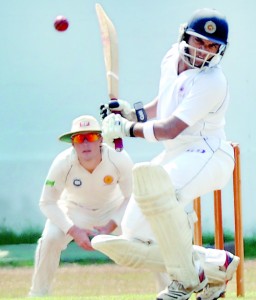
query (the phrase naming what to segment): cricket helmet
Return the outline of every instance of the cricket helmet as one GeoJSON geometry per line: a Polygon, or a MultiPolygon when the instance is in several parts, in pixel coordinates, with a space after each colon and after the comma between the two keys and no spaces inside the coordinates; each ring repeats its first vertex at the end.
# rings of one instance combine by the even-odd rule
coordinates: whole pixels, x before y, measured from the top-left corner
{"type": "MultiPolygon", "coordinates": [[[[229,33],[228,23],[225,16],[216,10],[214,9],[204,8],[196,11],[194,13],[190,19],[187,24],[183,24],[181,27],[180,38],[180,49],[183,54],[184,61],[187,62],[190,66],[195,67],[195,66],[190,64],[191,58],[188,54],[188,48],[192,46],[187,44],[190,35],[194,36],[211,41],[220,45],[218,53],[209,61],[204,61],[201,67],[210,67],[218,64],[223,56],[227,46],[228,42],[228,31],[229,33]]],[[[210,52],[208,57],[212,56],[210,52]]]]}
{"type": "Polygon", "coordinates": [[[211,41],[217,43],[224,45],[227,45],[228,41],[228,24],[226,18],[221,13],[214,9],[205,8],[196,11],[193,15],[189,21],[185,30],[185,33],[203,38],[211,41]]]}

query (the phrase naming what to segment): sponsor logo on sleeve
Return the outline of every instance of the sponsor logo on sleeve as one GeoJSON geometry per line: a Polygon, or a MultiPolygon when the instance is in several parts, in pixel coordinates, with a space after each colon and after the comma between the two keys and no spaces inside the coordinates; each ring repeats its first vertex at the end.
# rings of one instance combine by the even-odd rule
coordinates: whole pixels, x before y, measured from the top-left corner
{"type": "Polygon", "coordinates": [[[55,181],[47,179],[45,183],[46,187],[47,186],[53,187],[55,185],[55,181]]]}

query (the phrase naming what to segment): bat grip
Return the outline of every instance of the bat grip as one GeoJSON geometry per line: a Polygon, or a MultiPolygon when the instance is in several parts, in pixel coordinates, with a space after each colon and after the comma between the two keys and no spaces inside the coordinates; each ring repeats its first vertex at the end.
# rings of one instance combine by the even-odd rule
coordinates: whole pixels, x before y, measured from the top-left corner
{"type": "MultiPolygon", "coordinates": [[[[122,138],[116,138],[118,139],[114,139],[115,150],[118,152],[121,152],[123,149],[123,142],[122,138]]],[[[111,111],[116,114],[120,114],[120,112],[118,111],[111,111]]],[[[118,100],[115,98],[111,98],[111,100],[118,100]]]]}
{"type": "Polygon", "coordinates": [[[123,143],[122,138],[118,138],[114,140],[115,148],[115,149],[117,152],[121,152],[123,149],[123,143]]]}

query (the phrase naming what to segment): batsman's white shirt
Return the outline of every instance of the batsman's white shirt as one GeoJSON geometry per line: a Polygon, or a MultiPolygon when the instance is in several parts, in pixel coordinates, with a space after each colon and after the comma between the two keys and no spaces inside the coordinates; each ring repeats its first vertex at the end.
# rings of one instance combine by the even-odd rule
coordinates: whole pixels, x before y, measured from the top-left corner
{"type": "Polygon", "coordinates": [[[58,226],[66,234],[71,226],[76,225],[82,228],[92,229],[96,225],[105,225],[111,219],[120,224],[124,211],[126,207],[132,191],[132,186],[131,171],[134,163],[125,151],[117,152],[105,144],[102,144],[102,160],[95,170],[91,173],[84,169],[79,163],[75,150],[72,146],[59,154],[55,159],[50,167],[40,200],[40,207],[45,216],[54,224],[58,226]]]}
{"type": "Polygon", "coordinates": [[[177,76],[178,60],[177,45],[167,53],[162,62],[161,69],[161,77],[159,87],[157,114],[157,119],[162,119],[167,118],[173,115],[179,118],[190,126],[180,134],[178,138],[164,142],[167,148],[181,139],[185,141],[191,142],[191,137],[196,141],[196,137],[203,138],[201,137],[225,139],[224,124],[225,126],[225,115],[229,101],[228,85],[227,80],[219,66],[211,68],[202,69],[190,69],[177,76]]]}
{"type": "MultiPolygon", "coordinates": [[[[169,174],[176,191],[177,199],[185,206],[195,198],[214,190],[223,188],[231,177],[234,165],[233,150],[231,145],[226,140],[225,132],[224,128],[225,124],[225,116],[229,101],[228,83],[220,67],[207,68],[202,70],[198,69],[191,69],[177,74],[179,54],[177,43],[167,52],[161,63],[161,76],[159,86],[157,113],[157,119],[164,119],[174,115],[190,126],[182,132],[179,136],[174,139],[164,141],[164,151],[151,162],[161,164],[169,174]]],[[[125,235],[142,239],[147,239],[152,237],[150,229],[147,223],[133,199],[131,199],[122,222],[122,228],[125,235]]]]}

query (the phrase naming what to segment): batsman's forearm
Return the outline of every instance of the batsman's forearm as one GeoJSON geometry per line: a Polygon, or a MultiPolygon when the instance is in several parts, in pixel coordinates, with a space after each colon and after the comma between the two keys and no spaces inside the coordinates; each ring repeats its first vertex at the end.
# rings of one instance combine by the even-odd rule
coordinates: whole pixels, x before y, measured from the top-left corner
{"type": "Polygon", "coordinates": [[[148,119],[152,119],[156,118],[157,106],[158,98],[155,98],[155,99],[145,105],[144,106],[145,112],[146,110],[147,117],[148,119]]]}
{"type": "Polygon", "coordinates": [[[133,128],[133,133],[135,137],[139,137],[144,138],[143,129],[143,124],[141,123],[136,123],[134,127],[133,128]]]}
{"type": "Polygon", "coordinates": [[[144,138],[149,141],[160,141],[172,139],[176,138],[179,134],[185,130],[189,125],[177,117],[175,116],[171,116],[170,118],[162,120],[154,120],[147,122],[143,124],[139,123],[136,123],[133,128],[133,135],[136,137],[140,137],[144,138]]]}

